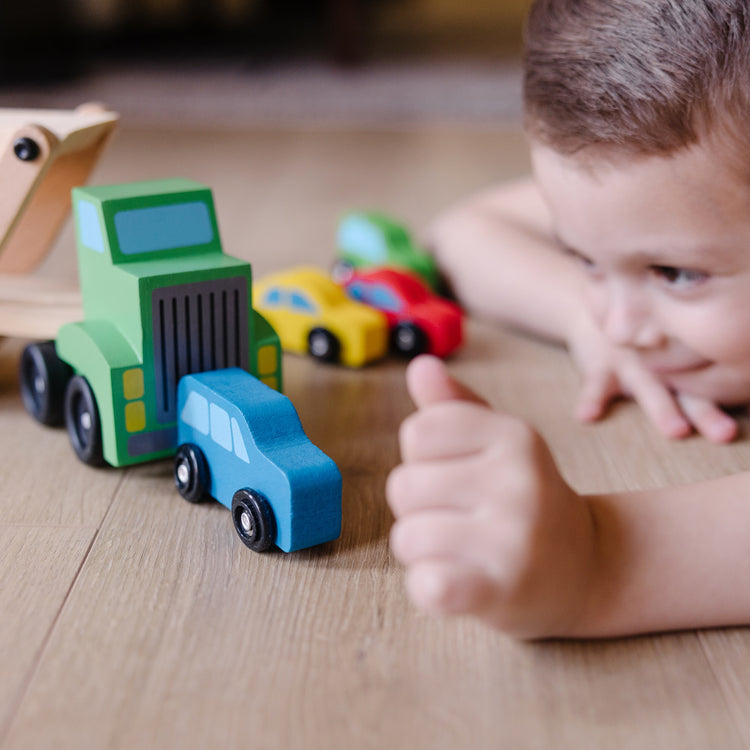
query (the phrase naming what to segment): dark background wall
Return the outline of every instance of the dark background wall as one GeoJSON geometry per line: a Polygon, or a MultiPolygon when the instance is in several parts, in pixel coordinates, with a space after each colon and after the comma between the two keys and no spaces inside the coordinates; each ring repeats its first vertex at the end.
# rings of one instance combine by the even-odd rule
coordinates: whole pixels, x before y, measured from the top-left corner
{"type": "Polygon", "coordinates": [[[378,57],[397,55],[475,54],[481,51],[498,54],[517,51],[522,20],[530,0],[1,0],[0,5],[0,82],[46,80],[68,77],[99,60],[115,57],[189,59],[243,54],[252,60],[310,53],[324,55],[338,65],[361,64],[378,57]]]}

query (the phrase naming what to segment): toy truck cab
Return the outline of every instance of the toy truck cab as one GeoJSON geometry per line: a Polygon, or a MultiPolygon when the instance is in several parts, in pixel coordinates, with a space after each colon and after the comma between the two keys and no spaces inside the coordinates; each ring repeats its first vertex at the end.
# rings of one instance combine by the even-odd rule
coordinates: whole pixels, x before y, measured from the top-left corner
{"type": "Polygon", "coordinates": [[[75,373],[66,384],[63,415],[75,453],[86,463],[120,466],[168,456],[175,452],[177,436],[177,386],[181,377],[190,373],[236,366],[253,373],[272,387],[281,388],[281,359],[278,339],[270,325],[251,306],[251,264],[223,254],[211,192],[206,186],[184,179],[166,180],[74,189],[73,200],[84,321],[63,325],[55,342],[56,355],[75,373]]]}
{"type": "Polygon", "coordinates": [[[175,460],[175,482],[181,495],[193,503],[211,496],[230,509],[237,533],[246,545],[256,551],[263,551],[274,545],[287,552],[333,540],[340,535],[342,477],[334,462],[310,442],[304,433],[295,409],[288,398],[263,384],[245,371],[234,368],[187,376],[180,381],[178,392],[178,448],[175,460]]]}

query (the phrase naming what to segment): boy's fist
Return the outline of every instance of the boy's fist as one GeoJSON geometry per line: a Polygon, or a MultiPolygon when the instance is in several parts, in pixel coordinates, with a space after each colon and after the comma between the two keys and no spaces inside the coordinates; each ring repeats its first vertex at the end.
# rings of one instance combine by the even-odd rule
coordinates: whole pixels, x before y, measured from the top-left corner
{"type": "Polygon", "coordinates": [[[430,613],[472,613],[494,626],[523,637],[554,635],[569,631],[582,606],[593,555],[593,532],[588,506],[564,483],[542,438],[523,421],[492,411],[483,399],[450,376],[441,360],[422,356],[411,363],[407,372],[407,387],[419,410],[405,420],[399,432],[403,463],[390,474],[386,489],[388,501],[397,519],[390,538],[394,554],[407,568],[407,588],[416,605],[430,613]]]}

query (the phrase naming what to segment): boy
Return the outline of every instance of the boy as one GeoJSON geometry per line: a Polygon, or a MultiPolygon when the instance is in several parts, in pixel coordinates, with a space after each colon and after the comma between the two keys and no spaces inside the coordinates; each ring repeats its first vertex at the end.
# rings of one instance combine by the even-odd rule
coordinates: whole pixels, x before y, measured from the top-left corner
{"type": "MultiPolygon", "coordinates": [[[[680,438],[695,429],[710,441],[725,442],[736,437],[737,424],[722,408],[750,403],[750,135],[750,7],[745,0],[536,0],[526,23],[525,110],[535,180],[501,187],[465,202],[437,221],[431,236],[435,254],[458,296],[473,313],[493,317],[567,345],[583,376],[577,416],[592,421],[619,395],[632,396],[661,433],[680,438]]],[[[404,422],[400,435],[403,462],[388,478],[387,497],[397,519],[390,541],[395,554],[407,567],[407,588],[418,606],[435,613],[469,613],[517,637],[603,637],[661,630],[750,623],[750,472],[691,486],[635,493],[579,496],[563,481],[542,439],[522,421],[496,412],[448,374],[440,361],[421,357],[408,368],[407,385],[419,410],[404,422]]]]}

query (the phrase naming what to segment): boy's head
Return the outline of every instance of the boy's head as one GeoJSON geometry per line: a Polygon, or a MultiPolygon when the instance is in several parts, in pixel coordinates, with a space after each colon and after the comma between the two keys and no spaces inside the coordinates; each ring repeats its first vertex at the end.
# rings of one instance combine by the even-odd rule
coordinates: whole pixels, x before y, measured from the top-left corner
{"type": "Polygon", "coordinates": [[[597,153],[650,156],[671,154],[704,139],[710,134],[747,153],[750,149],[750,9],[747,0],[535,0],[527,20],[524,93],[527,130],[532,138],[567,156],[595,146],[597,153]]]}
{"type": "Polygon", "coordinates": [[[580,261],[586,272],[588,296],[595,319],[612,343],[635,352],[644,371],[673,390],[724,404],[750,403],[750,128],[750,4],[747,0],[536,0],[529,17],[527,36],[525,102],[535,176],[547,204],[558,243],[580,261]]]}

